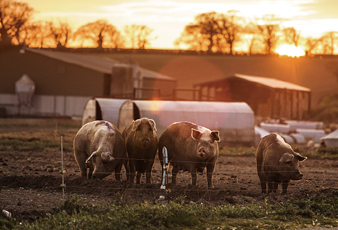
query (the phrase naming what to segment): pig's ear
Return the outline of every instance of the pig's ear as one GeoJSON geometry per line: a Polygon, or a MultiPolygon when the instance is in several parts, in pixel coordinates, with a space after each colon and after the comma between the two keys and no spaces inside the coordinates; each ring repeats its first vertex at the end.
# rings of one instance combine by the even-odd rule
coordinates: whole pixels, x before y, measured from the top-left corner
{"type": "Polygon", "coordinates": [[[155,131],[157,131],[156,124],[154,120],[153,119],[149,119],[149,122],[152,127],[155,131]]]}
{"type": "Polygon", "coordinates": [[[110,162],[114,160],[115,159],[110,152],[103,152],[102,154],[101,152],[101,157],[103,161],[108,162],[110,162]]]}
{"type": "Polygon", "coordinates": [[[215,130],[217,131],[212,130],[214,131],[211,131],[211,135],[214,141],[220,142],[220,140],[221,140],[219,135],[219,131],[215,130]]]}
{"type": "Polygon", "coordinates": [[[200,139],[202,135],[202,133],[198,130],[192,128],[191,131],[191,137],[194,139],[200,139]]]}
{"type": "Polygon", "coordinates": [[[88,164],[92,157],[98,153],[98,151],[94,151],[88,158],[85,163],[88,164]]]}
{"type": "Polygon", "coordinates": [[[308,158],[306,157],[305,157],[296,152],[295,153],[296,160],[297,158],[300,162],[305,160],[308,158]]]}
{"type": "Polygon", "coordinates": [[[140,125],[141,121],[139,119],[137,120],[133,120],[132,125],[132,131],[135,131],[138,127],[140,125]]]}
{"type": "Polygon", "coordinates": [[[282,163],[289,163],[293,161],[294,157],[294,155],[289,153],[284,153],[280,159],[279,162],[282,163]]]}

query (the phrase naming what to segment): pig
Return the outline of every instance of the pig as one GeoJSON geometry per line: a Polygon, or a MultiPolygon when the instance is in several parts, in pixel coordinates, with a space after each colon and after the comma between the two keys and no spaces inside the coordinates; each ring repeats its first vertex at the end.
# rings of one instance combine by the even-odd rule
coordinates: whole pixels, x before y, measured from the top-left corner
{"type": "MultiPolygon", "coordinates": [[[[208,188],[212,188],[212,176],[219,153],[218,141],[220,143],[220,133],[216,130],[211,131],[210,129],[190,122],[182,121],[184,122],[175,122],[168,126],[159,139],[159,153],[162,153],[163,146],[167,148],[169,163],[173,166],[172,171],[172,183],[176,185],[176,179],[177,173],[181,170],[191,172],[191,184],[195,187],[197,178],[196,175],[197,171],[202,172],[207,167],[207,176],[208,188]]],[[[163,155],[159,154],[161,164],[163,164],[163,155]]]]}
{"type": "Polygon", "coordinates": [[[284,140],[280,135],[276,134],[269,134],[261,139],[256,151],[257,172],[259,177],[262,191],[262,193],[266,193],[266,184],[268,184],[268,193],[275,192],[277,191],[279,183],[282,183],[282,193],[286,195],[287,190],[290,180],[300,180],[303,178],[303,174],[300,173],[299,168],[298,162],[301,162],[307,159],[307,158],[293,151],[292,147],[284,141],[284,140]]]}
{"type": "Polygon", "coordinates": [[[73,143],[74,151],[74,155],[80,170],[81,176],[86,177],[89,179],[93,177],[102,179],[115,171],[115,177],[119,182],[121,178],[121,171],[122,165],[126,163],[127,157],[124,139],[121,133],[114,125],[107,121],[92,121],[87,123],[80,128],[75,137],[73,143]],[[89,169],[87,173],[87,168],[89,169]]]}
{"type": "Polygon", "coordinates": [[[139,119],[135,120],[124,129],[122,134],[125,139],[129,165],[130,171],[130,181],[134,182],[135,175],[137,171],[136,182],[138,184],[140,184],[141,174],[146,173],[146,183],[152,184],[151,177],[151,173],[157,151],[158,147],[158,141],[156,125],[155,120],[144,117],[139,119]]]}

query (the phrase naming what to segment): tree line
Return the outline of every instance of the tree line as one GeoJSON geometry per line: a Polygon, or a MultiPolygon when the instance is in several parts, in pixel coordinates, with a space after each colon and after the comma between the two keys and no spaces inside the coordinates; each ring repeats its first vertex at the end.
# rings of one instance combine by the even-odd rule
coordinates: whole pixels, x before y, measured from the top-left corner
{"type": "Polygon", "coordinates": [[[335,45],[338,45],[338,32],[334,31],[326,32],[319,38],[314,38],[310,37],[304,38],[301,36],[301,32],[293,27],[282,27],[281,24],[287,19],[278,18],[273,15],[266,15],[254,21],[247,21],[245,18],[238,16],[238,12],[233,10],[226,13],[209,12],[200,14],[196,16],[194,22],[186,25],[181,35],[175,42],[177,44],[184,44],[190,49],[212,53],[218,52],[231,54],[244,52],[248,54],[272,54],[277,45],[283,43],[296,46],[302,45],[308,55],[319,54],[334,54],[335,45]]]}
{"type": "Polygon", "coordinates": [[[4,47],[12,45],[24,45],[30,47],[47,48],[45,47],[65,48],[69,46],[70,42],[77,42],[81,47],[111,48],[115,49],[127,47],[131,48],[144,49],[150,45],[152,29],[145,25],[128,25],[124,27],[124,35],[112,24],[105,19],[100,19],[80,26],[75,32],[68,21],[64,19],[53,20],[49,21],[31,21],[35,10],[26,3],[10,0],[0,0],[0,46],[4,47]]]}
{"type": "MultiPolygon", "coordinates": [[[[174,41],[175,46],[179,47],[184,45],[185,49],[199,52],[216,53],[224,53],[232,55],[237,53],[258,54],[272,54],[278,44],[284,43],[296,46],[302,45],[308,55],[321,54],[334,54],[338,41],[338,32],[334,31],[330,31],[323,34],[320,38],[302,37],[301,32],[292,27],[282,27],[281,24],[285,19],[277,18],[273,15],[267,15],[253,21],[249,21],[238,15],[238,11],[229,11],[225,13],[211,12],[198,14],[194,19],[194,21],[185,26],[179,38],[174,41]]],[[[112,23],[105,19],[101,19],[84,24],[74,31],[69,22],[63,19],[47,21],[31,21],[34,14],[34,9],[27,4],[13,0],[0,0],[0,46],[4,47],[12,45],[22,45],[30,47],[45,48],[49,47],[62,48],[69,47],[71,42],[78,44],[78,47],[89,47],[119,49],[122,48],[145,49],[151,46],[151,40],[156,39],[151,37],[152,29],[145,25],[128,25],[123,28],[123,32],[119,31],[112,23]]]]}

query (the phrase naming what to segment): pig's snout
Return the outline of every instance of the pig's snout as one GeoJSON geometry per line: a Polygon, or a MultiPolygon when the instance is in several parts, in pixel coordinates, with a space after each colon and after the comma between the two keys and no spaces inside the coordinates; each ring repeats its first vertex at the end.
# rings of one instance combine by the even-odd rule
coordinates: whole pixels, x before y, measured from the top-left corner
{"type": "Polygon", "coordinates": [[[142,141],[143,144],[147,144],[151,141],[147,138],[143,138],[142,141]]]}
{"type": "Polygon", "coordinates": [[[198,152],[198,154],[202,157],[204,157],[206,154],[205,150],[202,148],[200,148],[198,152]]]}
{"type": "Polygon", "coordinates": [[[303,174],[300,173],[298,176],[298,180],[304,179],[303,178],[303,174]]]}

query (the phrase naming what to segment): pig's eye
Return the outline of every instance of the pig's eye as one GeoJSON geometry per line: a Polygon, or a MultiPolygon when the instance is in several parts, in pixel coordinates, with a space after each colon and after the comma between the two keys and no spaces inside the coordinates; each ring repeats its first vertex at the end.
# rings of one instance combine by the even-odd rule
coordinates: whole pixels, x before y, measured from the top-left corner
{"type": "Polygon", "coordinates": [[[209,144],[213,144],[214,142],[215,141],[211,140],[210,139],[209,144]]]}
{"type": "Polygon", "coordinates": [[[150,127],[149,126],[149,131],[152,132],[152,128],[150,127]]]}
{"type": "Polygon", "coordinates": [[[284,162],[288,165],[291,165],[292,163],[292,161],[291,161],[284,162]]]}

